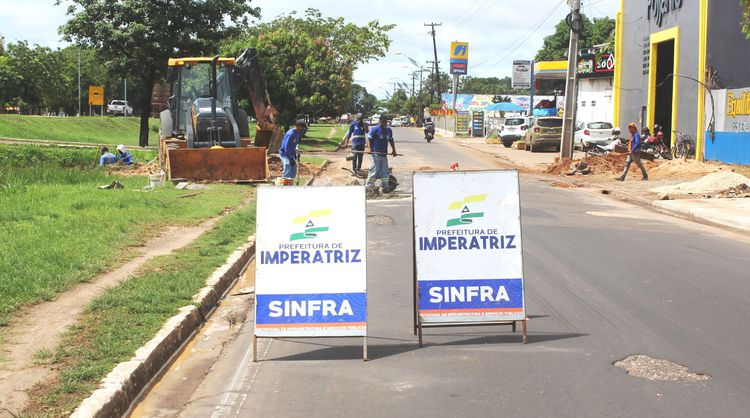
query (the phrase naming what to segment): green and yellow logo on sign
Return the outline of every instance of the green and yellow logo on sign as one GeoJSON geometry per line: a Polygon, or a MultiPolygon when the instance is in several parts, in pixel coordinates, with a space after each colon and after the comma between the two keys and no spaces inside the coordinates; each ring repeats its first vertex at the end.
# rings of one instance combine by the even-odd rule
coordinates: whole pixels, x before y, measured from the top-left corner
{"type": "Polygon", "coordinates": [[[318,233],[323,232],[327,232],[330,228],[327,226],[317,226],[321,223],[319,218],[330,216],[334,212],[330,209],[322,209],[311,211],[306,215],[297,217],[292,220],[294,225],[304,224],[304,231],[291,234],[290,241],[305,239],[312,239],[317,237],[318,233]]]}
{"type": "Polygon", "coordinates": [[[484,212],[472,212],[469,207],[470,204],[486,201],[486,194],[479,195],[473,195],[467,196],[462,200],[449,203],[449,210],[461,210],[460,217],[449,219],[446,226],[448,227],[466,225],[472,223],[474,218],[480,218],[484,216],[484,212]]]}

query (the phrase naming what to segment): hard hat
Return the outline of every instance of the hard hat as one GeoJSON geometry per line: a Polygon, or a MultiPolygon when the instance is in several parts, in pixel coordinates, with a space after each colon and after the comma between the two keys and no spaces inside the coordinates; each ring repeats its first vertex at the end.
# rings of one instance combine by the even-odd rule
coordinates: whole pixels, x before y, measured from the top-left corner
{"type": "Polygon", "coordinates": [[[126,149],[124,145],[123,144],[119,144],[116,149],[117,149],[117,151],[121,152],[125,152],[126,149]]]}

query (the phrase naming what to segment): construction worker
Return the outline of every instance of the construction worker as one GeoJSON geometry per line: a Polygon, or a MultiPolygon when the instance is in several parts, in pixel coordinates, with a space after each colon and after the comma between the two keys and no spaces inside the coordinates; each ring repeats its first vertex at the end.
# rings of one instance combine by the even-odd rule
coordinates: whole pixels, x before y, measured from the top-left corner
{"type": "Polygon", "coordinates": [[[119,144],[116,149],[117,149],[118,153],[118,158],[120,162],[124,165],[130,165],[134,163],[134,160],[130,153],[126,151],[126,149],[124,145],[123,144],[119,144]]]}
{"type": "Polygon", "coordinates": [[[297,167],[297,147],[303,133],[306,129],[306,123],[302,120],[298,120],[295,125],[295,127],[288,130],[283,139],[279,151],[279,155],[283,165],[283,178],[292,179],[296,177],[297,167]]]}
{"type": "Polygon", "coordinates": [[[635,123],[630,123],[628,127],[630,134],[630,140],[628,146],[628,154],[622,174],[615,180],[624,181],[629,170],[631,163],[635,163],[642,173],[642,181],[648,181],[648,174],[640,158],[640,153],[641,137],[635,123]]]}
{"type": "Polygon", "coordinates": [[[356,177],[358,170],[361,169],[366,142],[367,126],[364,120],[364,116],[360,113],[358,113],[354,122],[351,123],[348,131],[343,140],[343,147],[346,147],[351,139],[352,148],[353,154],[352,169],[356,177]]]}
{"type": "Polygon", "coordinates": [[[100,156],[99,163],[100,166],[117,163],[118,159],[114,154],[110,153],[108,147],[104,146],[101,149],[101,151],[102,155],[100,156]]]}
{"type": "Polygon", "coordinates": [[[392,149],[392,156],[397,156],[392,130],[387,124],[388,120],[387,116],[381,115],[379,125],[372,128],[368,133],[369,147],[371,154],[371,164],[366,182],[368,188],[373,187],[379,178],[381,181],[381,186],[384,193],[390,192],[389,182],[390,174],[387,157],[389,142],[392,149]]]}

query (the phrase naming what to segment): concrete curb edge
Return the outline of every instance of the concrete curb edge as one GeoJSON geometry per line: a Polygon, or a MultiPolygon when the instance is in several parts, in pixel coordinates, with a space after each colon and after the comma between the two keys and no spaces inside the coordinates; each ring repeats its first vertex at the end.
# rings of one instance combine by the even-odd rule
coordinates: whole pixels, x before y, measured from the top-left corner
{"type": "Polygon", "coordinates": [[[131,405],[171,361],[204,322],[247,263],[251,260],[255,252],[255,236],[250,236],[245,244],[236,249],[222,266],[215,270],[206,281],[206,286],[202,288],[193,297],[194,304],[180,308],[178,314],[170,318],[150,341],[136,351],[134,356],[129,360],[118,364],[101,382],[100,386],[76,408],[71,417],[78,418],[99,418],[121,416],[127,412],[131,405]]]}

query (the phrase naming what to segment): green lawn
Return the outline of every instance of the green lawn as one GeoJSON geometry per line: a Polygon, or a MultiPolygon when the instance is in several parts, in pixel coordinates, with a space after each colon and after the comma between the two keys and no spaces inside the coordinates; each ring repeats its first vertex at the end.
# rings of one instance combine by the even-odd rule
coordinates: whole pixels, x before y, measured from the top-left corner
{"type": "MultiPolygon", "coordinates": [[[[0,115],[0,138],[7,138],[75,142],[102,144],[121,144],[137,146],[139,141],[140,117],[54,117],[15,115],[0,115]]],[[[158,142],[158,135],[159,119],[149,119],[150,129],[149,144],[155,146],[158,142]]]]}
{"type": "Polygon", "coordinates": [[[192,296],[205,285],[206,278],[217,268],[223,264],[230,253],[245,242],[255,229],[255,206],[252,204],[222,219],[218,226],[175,255],[158,257],[145,265],[136,277],[111,290],[93,302],[79,320],[76,326],[68,332],[57,349],[36,353],[37,362],[51,364],[60,372],[59,377],[47,381],[36,387],[32,394],[29,407],[20,416],[68,416],[78,404],[96,388],[101,380],[118,363],[130,359],[138,348],[151,339],[167,320],[178,312],[178,308],[192,304],[192,296]]]}
{"type": "Polygon", "coordinates": [[[304,138],[300,141],[299,148],[302,151],[335,151],[340,142],[347,131],[348,126],[334,125],[312,124],[308,129],[304,138]]]}
{"type": "MultiPolygon", "coordinates": [[[[178,196],[194,193],[167,187],[148,192],[141,191],[147,183],[146,176],[120,176],[111,174],[109,170],[93,166],[95,150],[27,145],[0,145],[0,236],[0,297],[0,325],[5,324],[23,305],[49,299],[80,282],[86,282],[99,273],[109,270],[134,254],[129,248],[156,234],[166,225],[192,225],[219,214],[227,207],[235,207],[254,190],[248,187],[213,184],[199,195],[183,199],[178,196]],[[121,182],[125,189],[101,190],[95,186],[110,183],[114,180],[121,182]]],[[[135,155],[144,161],[151,156],[144,153],[135,155]]]]}

